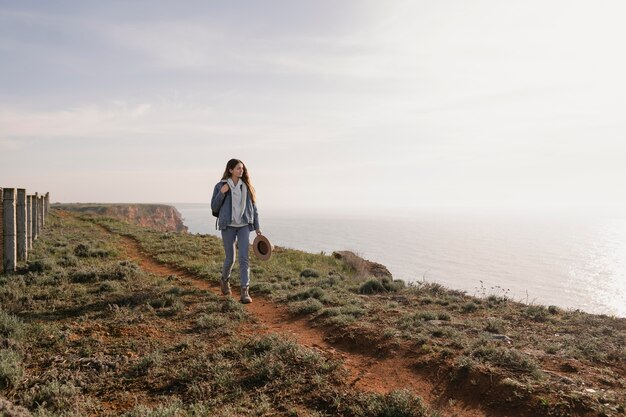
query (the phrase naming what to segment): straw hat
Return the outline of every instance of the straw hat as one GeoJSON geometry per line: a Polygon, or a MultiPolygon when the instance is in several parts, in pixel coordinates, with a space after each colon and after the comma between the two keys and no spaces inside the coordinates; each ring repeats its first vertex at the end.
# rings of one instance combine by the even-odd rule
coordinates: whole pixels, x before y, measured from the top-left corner
{"type": "Polygon", "coordinates": [[[261,260],[265,261],[271,258],[273,247],[269,240],[263,235],[257,235],[253,242],[252,247],[253,245],[254,254],[261,260]]]}

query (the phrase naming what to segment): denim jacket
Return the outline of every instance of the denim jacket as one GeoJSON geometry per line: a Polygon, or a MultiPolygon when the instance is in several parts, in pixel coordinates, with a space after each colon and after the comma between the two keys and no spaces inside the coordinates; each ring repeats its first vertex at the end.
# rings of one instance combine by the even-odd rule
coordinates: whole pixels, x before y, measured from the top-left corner
{"type": "MultiPolygon", "coordinates": [[[[213,211],[219,210],[219,215],[217,221],[217,228],[220,230],[225,230],[228,225],[232,222],[232,200],[230,191],[225,194],[219,192],[223,185],[227,183],[227,180],[222,180],[215,185],[211,201],[211,207],[213,211]]],[[[249,230],[251,231],[260,229],[257,208],[252,202],[250,193],[248,192],[247,196],[246,207],[242,217],[243,221],[248,224],[249,230]]]]}

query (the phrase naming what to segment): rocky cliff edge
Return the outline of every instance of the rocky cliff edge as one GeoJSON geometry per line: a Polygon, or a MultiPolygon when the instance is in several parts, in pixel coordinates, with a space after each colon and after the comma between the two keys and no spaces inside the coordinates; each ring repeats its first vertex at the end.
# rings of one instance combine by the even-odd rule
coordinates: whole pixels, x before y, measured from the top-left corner
{"type": "Polygon", "coordinates": [[[75,212],[90,213],[118,219],[134,224],[160,231],[173,231],[187,233],[189,229],[184,224],[180,212],[173,206],[162,204],[55,204],[51,207],[75,212]]]}

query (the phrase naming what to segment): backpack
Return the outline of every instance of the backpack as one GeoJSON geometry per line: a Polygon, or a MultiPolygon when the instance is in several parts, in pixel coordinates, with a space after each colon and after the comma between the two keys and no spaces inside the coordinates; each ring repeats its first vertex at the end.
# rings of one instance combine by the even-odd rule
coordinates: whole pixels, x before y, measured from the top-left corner
{"type": "MultiPolygon", "coordinates": [[[[223,202],[217,210],[218,211],[212,210],[212,215],[217,218],[219,217],[219,212],[225,201],[225,198],[224,199],[223,202]]],[[[227,194],[230,193],[230,189],[225,193],[225,197],[226,197],[227,194]]]]}

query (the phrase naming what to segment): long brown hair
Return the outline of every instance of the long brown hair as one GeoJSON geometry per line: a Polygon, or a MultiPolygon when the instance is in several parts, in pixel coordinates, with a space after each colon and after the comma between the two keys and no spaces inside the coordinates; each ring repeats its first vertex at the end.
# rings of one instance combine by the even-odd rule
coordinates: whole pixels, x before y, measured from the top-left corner
{"type": "Polygon", "coordinates": [[[227,163],[222,179],[223,180],[230,178],[231,176],[230,170],[234,169],[240,162],[243,166],[243,174],[241,179],[247,187],[251,197],[252,202],[256,205],[256,195],[254,187],[252,186],[249,174],[245,164],[241,160],[235,159],[230,159],[227,163]]]}

